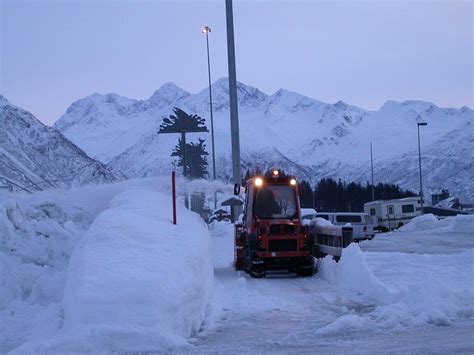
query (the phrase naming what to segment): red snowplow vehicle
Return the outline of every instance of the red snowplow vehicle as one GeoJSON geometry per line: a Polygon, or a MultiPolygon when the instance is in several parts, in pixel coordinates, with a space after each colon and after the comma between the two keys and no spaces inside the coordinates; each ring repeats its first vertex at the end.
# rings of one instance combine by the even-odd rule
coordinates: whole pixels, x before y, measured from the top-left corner
{"type": "Polygon", "coordinates": [[[235,246],[234,265],[236,270],[242,270],[257,278],[264,277],[268,270],[285,270],[296,273],[300,276],[312,276],[314,272],[314,260],[312,253],[314,242],[306,226],[302,224],[299,198],[298,183],[294,177],[284,177],[280,175],[278,170],[273,170],[270,177],[261,176],[250,179],[246,182],[245,201],[243,208],[243,219],[235,224],[235,246]]]}

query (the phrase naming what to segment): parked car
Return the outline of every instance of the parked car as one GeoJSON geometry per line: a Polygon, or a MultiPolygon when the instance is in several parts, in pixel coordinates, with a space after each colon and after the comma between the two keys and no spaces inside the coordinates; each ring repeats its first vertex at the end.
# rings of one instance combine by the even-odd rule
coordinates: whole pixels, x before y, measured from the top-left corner
{"type": "Polygon", "coordinates": [[[374,237],[374,226],[371,218],[368,214],[364,213],[338,212],[316,212],[315,217],[323,218],[329,221],[335,225],[345,225],[349,223],[353,229],[353,240],[356,241],[371,239],[374,237]]]}

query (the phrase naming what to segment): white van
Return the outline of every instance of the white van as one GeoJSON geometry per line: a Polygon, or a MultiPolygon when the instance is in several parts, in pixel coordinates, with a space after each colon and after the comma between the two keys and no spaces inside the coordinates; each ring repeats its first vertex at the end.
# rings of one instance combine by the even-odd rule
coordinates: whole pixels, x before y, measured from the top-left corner
{"type": "Polygon", "coordinates": [[[368,239],[372,239],[374,236],[374,231],[372,219],[368,214],[364,213],[338,212],[317,212],[315,217],[323,218],[329,221],[335,225],[344,225],[350,223],[353,229],[353,240],[355,241],[368,239]]]}
{"type": "Polygon", "coordinates": [[[364,204],[364,212],[371,216],[376,229],[386,231],[397,228],[409,222],[413,218],[422,214],[421,208],[420,197],[409,197],[407,198],[388,200],[381,200],[370,202],[364,204]]]}

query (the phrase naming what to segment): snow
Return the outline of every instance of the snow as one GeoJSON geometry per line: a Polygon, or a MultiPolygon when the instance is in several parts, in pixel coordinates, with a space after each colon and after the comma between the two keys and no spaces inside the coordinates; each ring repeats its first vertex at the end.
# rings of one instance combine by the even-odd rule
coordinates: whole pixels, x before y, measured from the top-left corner
{"type": "Polygon", "coordinates": [[[348,247],[344,249],[339,263],[336,263],[330,255],[322,259],[318,265],[318,270],[320,277],[332,284],[337,285],[346,290],[366,295],[372,299],[379,300],[383,300],[387,298],[389,293],[387,288],[378,280],[368,266],[364,256],[357,244],[352,243],[348,247]]]}
{"type": "MultiPolygon", "coordinates": [[[[432,323],[442,325],[448,325],[455,320],[474,316],[474,287],[473,270],[466,270],[466,266],[472,264],[474,253],[472,249],[453,255],[432,255],[426,256],[398,253],[369,253],[365,256],[360,250],[358,245],[353,244],[344,251],[339,264],[326,257],[320,264],[320,276],[327,281],[350,293],[348,297],[352,299],[369,303],[374,307],[373,311],[364,316],[364,322],[357,323],[367,328],[389,328],[400,329],[407,326],[418,326],[432,323]],[[387,271],[387,260],[390,260],[390,267],[387,271]]],[[[347,323],[350,328],[353,323],[347,323]]]]}
{"type": "Polygon", "coordinates": [[[311,224],[313,224],[315,226],[325,227],[326,226],[333,226],[333,224],[328,220],[324,218],[320,217],[317,217],[312,219],[311,224]]]}
{"type": "Polygon", "coordinates": [[[313,215],[317,213],[317,211],[313,208],[301,208],[301,214],[302,216],[309,215],[313,215]]]}
{"type": "MultiPolygon", "coordinates": [[[[373,142],[375,181],[401,184],[405,188],[418,189],[416,122],[422,120],[429,123],[421,132],[423,166],[426,192],[447,188],[463,200],[474,198],[469,164],[474,158],[474,112],[468,108],[442,108],[430,103],[417,101],[387,102],[379,111],[370,111],[340,102],[334,104],[324,103],[297,93],[281,89],[270,96],[256,89],[238,82],[239,117],[242,162],[245,168],[280,167],[299,178],[313,182],[323,177],[343,178],[365,183],[370,175],[370,161],[369,142],[373,142]]],[[[78,101],[55,123],[56,127],[91,156],[109,164],[131,177],[139,177],[166,174],[172,166],[170,154],[177,141],[177,136],[156,134],[163,117],[168,117],[175,106],[206,119],[209,128],[209,92],[207,88],[195,94],[190,94],[168,82],[147,100],[131,100],[126,106],[119,106],[102,98],[90,97],[78,101]]],[[[228,94],[228,79],[222,78],[212,84],[218,177],[230,180],[231,152],[228,94]]],[[[210,133],[191,134],[190,139],[203,138],[210,143],[210,133]]]]}
{"type": "Polygon", "coordinates": [[[400,231],[404,232],[417,231],[424,231],[433,230],[449,232],[460,232],[469,233],[474,237],[474,215],[460,215],[447,217],[443,219],[439,219],[432,214],[426,214],[421,216],[416,217],[407,224],[401,227],[400,231]]]}
{"type": "Polygon", "coordinates": [[[309,351],[326,352],[379,352],[383,351],[406,352],[472,352],[474,345],[472,334],[474,323],[474,245],[468,219],[457,216],[448,223],[454,231],[448,231],[441,225],[436,228],[406,232],[401,231],[379,235],[373,240],[350,245],[337,263],[329,257],[318,260],[318,274],[311,278],[297,278],[292,274],[272,273],[264,279],[254,280],[244,273],[234,271],[231,267],[233,256],[231,252],[232,229],[228,223],[216,222],[211,227],[213,258],[220,261],[215,270],[216,284],[212,299],[212,311],[204,329],[193,342],[196,353],[237,351],[244,352],[305,352],[309,351]]]}
{"type": "Polygon", "coordinates": [[[228,268],[233,266],[234,256],[234,226],[232,223],[223,221],[219,222],[215,221],[209,225],[209,229],[210,233],[214,236],[211,246],[212,252],[212,261],[215,268],[228,268]]]}
{"type": "MultiPolygon", "coordinates": [[[[318,274],[309,278],[298,278],[293,274],[270,272],[267,278],[255,279],[233,269],[233,225],[226,221],[210,223],[209,230],[198,216],[188,211],[179,203],[178,226],[171,225],[169,179],[153,178],[65,190],[53,190],[30,195],[0,194],[0,352],[32,353],[189,352],[195,353],[256,352],[357,352],[472,352],[474,348],[472,333],[474,322],[474,240],[472,230],[472,216],[456,216],[441,220],[429,215],[418,217],[398,231],[376,235],[373,240],[350,245],[337,263],[329,257],[318,260],[318,274]]],[[[232,186],[203,180],[190,183],[178,179],[178,192],[201,191],[209,198],[218,190],[223,195],[232,193],[232,186]]]]}
{"type": "MultiPolygon", "coordinates": [[[[15,349],[20,353],[57,353],[136,350],[139,342],[141,351],[166,349],[178,346],[187,346],[187,337],[198,331],[206,315],[206,309],[212,286],[213,275],[208,230],[202,219],[178,203],[178,215],[181,221],[176,227],[170,222],[170,197],[162,192],[169,191],[169,180],[146,179],[107,185],[91,186],[68,190],[52,190],[31,195],[11,194],[0,194],[0,353],[15,349]]],[[[178,180],[178,189],[183,190],[183,182],[178,180]]]]}
{"type": "Polygon", "coordinates": [[[88,157],[85,153],[56,130],[46,126],[39,121],[30,113],[9,103],[6,99],[1,99],[0,108],[0,159],[0,185],[23,190],[40,190],[45,188],[66,187],[96,183],[103,183],[117,181],[121,178],[121,174],[116,174],[108,167],[103,164],[88,157]]]}

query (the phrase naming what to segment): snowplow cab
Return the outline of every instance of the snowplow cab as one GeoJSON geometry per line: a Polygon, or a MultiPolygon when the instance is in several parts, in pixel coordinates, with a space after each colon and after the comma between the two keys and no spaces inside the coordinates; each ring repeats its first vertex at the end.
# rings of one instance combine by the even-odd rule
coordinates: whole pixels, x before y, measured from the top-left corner
{"type": "Polygon", "coordinates": [[[245,198],[242,220],[235,227],[235,258],[234,263],[236,270],[243,270],[253,277],[263,277],[268,270],[287,270],[302,276],[314,275],[314,259],[312,255],[313,243],[307,229],[302,223],[299,196],[299,188],[296,178],[289,176],[280,176],[279,170],[273,170],[271,176],[258,176],[246,181],[245,198]]]}

